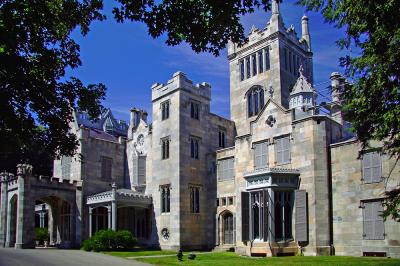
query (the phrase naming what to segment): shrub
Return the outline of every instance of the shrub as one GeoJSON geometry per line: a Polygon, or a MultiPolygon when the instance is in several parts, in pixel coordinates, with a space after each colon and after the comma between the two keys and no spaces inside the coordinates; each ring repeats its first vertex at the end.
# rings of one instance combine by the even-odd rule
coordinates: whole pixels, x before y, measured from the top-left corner
{"type": "Polygon", "coordinates": [[[127,230],[116,231],[116,236],[115,238],[116,244],[118,248],[127,249],[133,248],[137,243],[137,239],[133,236],[131,232],[127,230]]]}
{"type": "Polygon", "coordinates": [[[40,242],[43,243],[44,241],[48,241],[49,237],[49,235],[48,228],[35,228],[35,240],[40,242]]]}
{"type": "Polygon", "coordinates": [[[83,242],[82,249],[86,251],[93,251],[97,252],[102,251],[110,251],[115,250],[128,249],[133,248],[137,241],[130,231],[126,230],[117,231],[109,230],[99,230],[95,235],[88,239],[83,242]]]}

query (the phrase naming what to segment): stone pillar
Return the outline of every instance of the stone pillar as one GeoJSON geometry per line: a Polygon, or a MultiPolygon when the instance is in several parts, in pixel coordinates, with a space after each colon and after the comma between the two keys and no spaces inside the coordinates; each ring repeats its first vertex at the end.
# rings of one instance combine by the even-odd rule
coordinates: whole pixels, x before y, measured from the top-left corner
{"type": "Polygon", "coordinates": [[[117,210],[116,193],[116,188],[117,188],[115,183],[113,183],[112,186],[112,199],[111,203],[112,219],[112,225],[111,229],[115,231],[117,230],[117,210]]]}
{"type": "Polygon", "coordinates": [[[112,227],[112,207],[110,203],[107,207],[108,215],[108,222],[107,226],[108,224],[108,229],[111,229],[112,227]]]}
{"type": "Polygon", "coordinates": [[[268,190],[269,196],[269,204],[268,208],[269,214],[268,228],[269,232],[269,242],[274,242],[275,240],[275,226],[274,221],[275,223],[274,210],[274,193],[273,189],[269,188],[268,190]]]}
{"type": "Polygon", "coordinates": [[[73,224],[72,228],[75,228],[73,235],[74,235],[74,246],[78,247],[81,245],[82,241],[83,229],[85,224],[84,220],[85,216],[83,212],[84,212],[85,208],[84,203],[82,191],[82,184],[81,182],[77,182],[76,186],[75,201],[73,201],[73,204],[75,204],[74,208],[74,217],[73,224]]]}
{"type": "Polygon", "coordinates": [[[49,204],[48,215],[48,222],[49,238],[49,242],[52,247],[55,244],[54,239],[54,220],[53,216],[54,214],[53,209],[53,205],[49,204]]]}
{"type": "Polygon", "coordinates": [[[8,177],[8,173],[1,173],[0,176],[1,188],[0,209],[0,247],[4,247],[6,240],[6,231],[7,225],[6,227],[7,221],[7,204],[8,200],[7,195],[8,177]]]}
{"type": "MultiPolygon", "coordinates": [[[[10,200],[7,200],[7,219],[6,224],[7,222],[6,229],[6,241],[5,246],[8,247],[14,247],[15,243],[13,242],[15,241],[14,237],[16,228],[12,225],[13,221],[13,218],[17,219],[16,218],[18,217],[13,217],[12,218],[12,213],[14,208],[15,207],[10,205],[12,204],[10,200]]],[[[13,216],[17,216],[16,212],[13,216]]],[[[18,204],[17,202],[13,204],[18,204]]]]}
{"type": "Polygon", "coordinates": [[[93,231],[92,224],[92,217],[93,207],[89,207],[89,222],[88,220],[89,224],[89,237],[92,237],[92,229],[93,231]]]}
{"type": "Polygon", "coordinates": [[[32,173],[32,165],[21,164],[17,166],[18,199],[17,214],[17,224],[16,241],[15,248],[27,248],[35,246],[34,239],[34,203],[30,197],[29,192],[30,188],[29,179],[32,173]]]}
{"type": "Polygon", "coordinates": [[[44,227],[45,223],[45,215],[46,213],[42,211],[39,213],[40,221],[40,228],[44,228],[45,226],[44,227]]]}

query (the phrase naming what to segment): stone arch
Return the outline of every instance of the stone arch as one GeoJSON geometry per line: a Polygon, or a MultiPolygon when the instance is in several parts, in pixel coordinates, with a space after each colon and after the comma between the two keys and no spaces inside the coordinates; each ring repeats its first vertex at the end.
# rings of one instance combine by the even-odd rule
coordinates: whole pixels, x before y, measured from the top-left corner
{"type": "Polygon", "coordinates": [[[16,220],[15,235],[13,231],[14,226],[8,226],[4,237],[2,234],[2,241],[5,237],[7,246],[14,246],[17,248],[33,248],[35,245],[35,206],[38,201],[48,203],[51,208],[50,214],[56,224],[52,225],[55,233],[50,235],[50,242],[54,236],[53,242],[60,247],[69,247],[80,246],[81,242],[81,238],[82,206],[78,206],[76,202],[77,197],[81,196],[80,182],[61,179],[52,177],[36,176],[32,176],[32,167],[29,165],[17,165],[17,176],[7,173],[1,173],[1,189],[6,199],[7,205],[6,219],[7,225],[11,225],[16,220]],[[16,217],[13,212],[17,214],[16,217]]]}
{"type": "Polygon", "coordinates": [[[17,229],[18,209],[18,196],[17,194],[13,194],[10,198],[9,203],[8,201],[7,229],[7,233],[6,246],[9,247],[14,247],[16,243],[17,237],[17,229]]]}
{"type": "Polygon", "coordinates": [[[218,243],[220,243],[220,245],[234,245],[235,241],[235,215],[231,210],[227,209],[224,210],[218,214],[218,243]]]}
{"type": "MultiPolygon", "coordinates": [[[[74,234],[74,202],[66,197],[45,193],[42,191],[37,194],[32,195],[32,202],[36,203],[37,201],[43,202],[49,206],[47,216],[48,220],[47,222],[49,234],[49,243],[51,246],[55,246],[63,248],[68,248],[74,246],[75,235],[74,234]]],[[[31,210],[36,216],[35,205],[34,203],[31,210]]]]}

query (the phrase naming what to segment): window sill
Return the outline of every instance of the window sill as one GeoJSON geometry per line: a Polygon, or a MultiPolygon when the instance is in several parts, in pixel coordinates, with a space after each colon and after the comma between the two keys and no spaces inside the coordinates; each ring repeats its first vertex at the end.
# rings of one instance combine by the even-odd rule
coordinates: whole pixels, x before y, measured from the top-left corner
{"type": "Polygon", "coordinates": [[[291,161],[288,162],[278,163],[276,161],[275,166],[283,166],[291,164],[291,161]]]}
{"type": "Polygon", "coordinates": [[[363,181],[365,180],[361,180],[361,181],[363,185],[374,184],[378,184],[383,182],[383,179],[379,181],[367,182],[363,181]]]}
{"type": "Polygon", "coordinates": [[[162,217],[163,215],[168,216],[170,215],[170,212],[161,212],[162,217]]]}

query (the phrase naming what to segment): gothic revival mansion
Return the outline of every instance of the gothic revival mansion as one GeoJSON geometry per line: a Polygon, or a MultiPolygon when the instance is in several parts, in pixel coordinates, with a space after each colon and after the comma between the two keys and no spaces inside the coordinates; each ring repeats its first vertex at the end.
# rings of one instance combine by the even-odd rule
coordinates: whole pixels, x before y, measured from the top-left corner
{"type": "Polygon", "coordinates": [[[356,138],[347,132],[348,124],[342,119],[340,90],[346,81],[338,72],[331,75],[332,102],[316,104],[317,95],[313,85],[313,56],[307,16],[301,19],[302,30],[300,39],[293,27],[284,26],[277,1],[273,1],[272,16],[264,29],[253,28],[245,45],[229,44],[228,55],[230,70],[230,121],[210,112],[211,86],[207,83],[195,84],[182,72],[176,72],[166,84],[155,83],[152,87],[152,123],[147,122],[147,111],[132,109],[129,124],[116,120],[109,109],[95,122],[91,122],[84,113],[77,112],[71,125],[80,142],[77,156],[54,161],[54,177],[33,176],[30,165],[19,165],[16,175],[1,173],[0,243],[4,246],[22,248],[35,246],[33,228],[47,226],[50,233],[50,244],[62,247],[80,246],[81,242],[101,229],[128,229],[139,239],[139,244],[164,249],[233,249],[239,254],[272,256],[293,255],[302,252],[306,255],[400,256],[400,224],[390,220],[384,221],[380,215],[384,191],[400,185],[399,167],[385,154],[381,152],[379,143],[371,143],[371,149],[361,152],[361,147],[356,138]]]}

